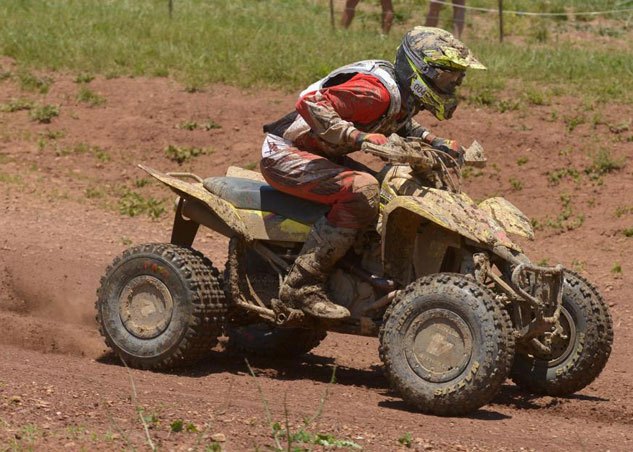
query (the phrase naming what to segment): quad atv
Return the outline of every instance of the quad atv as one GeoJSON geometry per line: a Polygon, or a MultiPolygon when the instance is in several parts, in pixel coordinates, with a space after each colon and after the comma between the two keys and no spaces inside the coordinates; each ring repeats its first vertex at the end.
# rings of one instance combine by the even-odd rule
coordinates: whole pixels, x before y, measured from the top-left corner
{"type": "Polygon", "coordinates": [[[378,337],[386,376],[405,401],[421,411],[438,415],[462,415],[489,403],[509,375],[517,385],[533,393],[563,396],[581,390],[599,376],[610,354],[613,334],[610,313],[597,289],[583,277],[560,266],[535,266],[523,253],[519,245],[508,238],[508,233],[533,239],[531,222],[508,201],[497,196],[477,204],[460,190],[462,164],[480,165],[486,160],[476,141],[459,162],[415,139],[403,139],[394,135],[386,146],[367,145],[362,149],[386,161],[381,171],[373,173],[381,184],[381,208],[377,224],[360,234],[355,246],[339,263],[327,284],[334,301],[350,310],[351,317],[334,321],[315,318],[281,304],[277,298],[280,283],[300,250],[312,223],[325,214],[329,207],[286,195],[268,186],[259,173],[231,167],[226,176],[203,179],[191,173],[164,173],[140,166],[179,195],[170,243],[140,245],[128,249],[109,266],[98,290],[97,319],[106,342],[128,365],[148,369],[164,369],[191,364],[207,355],[219,336],[228,336],[228,345],[248,352],[290,357],[306,353],[319,344],[328,331],[378,337]],[[191,247],[201,224],[229,238],[228,261],[223,274],[202,254],[191,247]]]}

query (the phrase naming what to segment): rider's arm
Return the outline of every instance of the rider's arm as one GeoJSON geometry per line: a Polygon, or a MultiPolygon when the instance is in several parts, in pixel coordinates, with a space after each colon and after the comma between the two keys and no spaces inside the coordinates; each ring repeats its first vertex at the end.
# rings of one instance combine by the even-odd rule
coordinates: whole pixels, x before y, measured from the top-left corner
{"type": "Polygon", "coordinates": [[[336,146],[359,147],[363,134],[356,125],[362,128],[363,123],[369,125],[385,114],[390,104],[390,97],[387,90],[378,79],[370,75],[357,74],[347,82],[327,88],[307,93],[299,99],[296,105],[297,111],[311,128],[312,132],[325,141],[336,146]]]}

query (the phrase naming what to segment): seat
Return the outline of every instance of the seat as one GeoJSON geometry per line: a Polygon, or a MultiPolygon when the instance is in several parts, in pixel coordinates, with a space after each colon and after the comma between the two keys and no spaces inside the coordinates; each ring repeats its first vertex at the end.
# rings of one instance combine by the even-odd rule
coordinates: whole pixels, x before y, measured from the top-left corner
{"type": "Polygon", "coordinates": [[[236,177],[211,177],[204,180],[203,185],[208,191],[232,204],[239,209],[259,210],[273,213],[305,224],[310,225],[324,215],[330,210],[330,206],[298,198],[279,191],[264,182],[236,177]]]}

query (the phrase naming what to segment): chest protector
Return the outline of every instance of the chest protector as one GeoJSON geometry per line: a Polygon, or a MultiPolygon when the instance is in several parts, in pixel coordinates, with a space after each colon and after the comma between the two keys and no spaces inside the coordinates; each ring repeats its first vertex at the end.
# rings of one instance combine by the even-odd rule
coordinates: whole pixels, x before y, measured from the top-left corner
{"type": "MultiPolygon", "coordinates": [[[[387,129],[391,132],[397,130],[412,117],[408,115],[397,122],[396,118],[402,108],[402,97],[395,78],[395,70],[393,64],[384,60],[364,60],[341,67],[333,71],[322,79],[314,83],[300,93],[300,98],[308,93],[344,83],[359,73],[371,75],[377,78],[390,93],[390,105],[386,113],[380,118],[364,130],[370,132],[387,129]]],[[[276,122],[264,125],[264,132],[283,137],[287,129],[297,121],[300,121],[307,125],[295,110],[276,122]]],[[[294,129],[300,124],[294,124],[294,129]]]]}

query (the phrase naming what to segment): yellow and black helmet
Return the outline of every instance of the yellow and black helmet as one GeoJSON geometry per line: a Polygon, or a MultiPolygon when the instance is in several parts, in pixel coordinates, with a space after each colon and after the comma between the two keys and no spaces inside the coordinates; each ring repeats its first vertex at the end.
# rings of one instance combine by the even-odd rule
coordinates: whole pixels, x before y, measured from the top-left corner
{"type": "Polygon", "coordinates": [[[401,89],[407,90],[412,102],[416,104],[417,108],[429,110],[440,120],[447,119],[451,117],[457,105],[455,90],[461,84],[467,69],[487,69],[472,54],[470,50],[450,33],[439,28],[418,26],[409,31],[404,37],[398,49],[395,62],[396,76],[401,89]]]}

